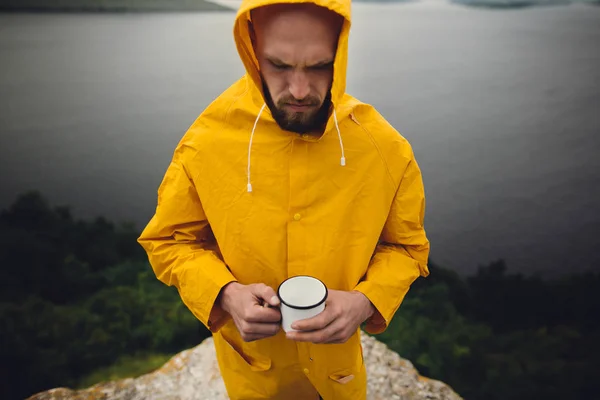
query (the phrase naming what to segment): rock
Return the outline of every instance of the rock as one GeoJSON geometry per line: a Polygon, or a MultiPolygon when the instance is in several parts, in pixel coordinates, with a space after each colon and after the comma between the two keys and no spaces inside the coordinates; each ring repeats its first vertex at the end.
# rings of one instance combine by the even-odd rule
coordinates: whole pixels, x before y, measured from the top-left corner
{"type": "MultiPolygon", "coordinates": [[[[64,388],[59,388],[36,394],[26,400],[168,400],[216,400],[227,399],[226,390],[219,371],[212,338],[208,338],[196,347],[182,352],[175,356],[162,367],[154,372],[135,378],[130,378],[111,382],[101,383],[86,389],[76,391],[64,388]]],[[[420,376],[410,361],[404,359],[371,336],[362,333],[363,352],[367,369],[368,379],[367,396],[369,400],[461,400],[460,396],[444,383],[420,376]]]]}

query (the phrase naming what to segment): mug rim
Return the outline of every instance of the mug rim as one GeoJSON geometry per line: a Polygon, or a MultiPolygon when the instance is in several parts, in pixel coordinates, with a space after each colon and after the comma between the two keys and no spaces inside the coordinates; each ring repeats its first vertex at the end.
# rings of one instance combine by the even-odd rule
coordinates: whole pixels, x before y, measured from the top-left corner
{"type": "Polygon", "coordinates": [[[313,276],[307,275],[296,275],[287,278],[279,284],[277,291],[277,295],[282,304],[283,304],[290,308],[300,310],[304,310],[311,309],[317,307],[323,303],[324,303],[328,296],[328,289],[324,282],[317,278],[313,276]],[[291,279],[300,277],[306,277],[314,279],[321,283],[325,289],[325,293],[322,299],[316,303],[312,305],[306,306],[297,306],[289,304],[283,300],[280,293],[281,287],[284,283],[291,279]]]}

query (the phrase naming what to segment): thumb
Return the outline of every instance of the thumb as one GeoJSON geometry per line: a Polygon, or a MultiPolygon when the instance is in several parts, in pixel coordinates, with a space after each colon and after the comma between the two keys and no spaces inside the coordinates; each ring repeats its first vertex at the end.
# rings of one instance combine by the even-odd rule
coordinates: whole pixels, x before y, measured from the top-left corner
{"type": "Polygon", "coordinates": [[[271,306],[279,306],[280,302],[278,297],[275,292],[274,289],[267,285],[263,284],[258,284],[253,287],[253,293],[256,297],[261,299],[267,304],[271,306]]]}

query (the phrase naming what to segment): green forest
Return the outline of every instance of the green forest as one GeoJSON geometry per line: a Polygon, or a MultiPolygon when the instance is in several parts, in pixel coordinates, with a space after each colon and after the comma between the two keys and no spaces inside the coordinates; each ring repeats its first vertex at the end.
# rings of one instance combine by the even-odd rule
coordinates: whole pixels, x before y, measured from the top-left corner
{"type": "MultiPolygon", "coordinates": [[[[157,281],[137,240],[139,232],[132,224],[112,222],[100,217],[90,221],[77,219],[68,206],[53,206],[37,191],[22,195],[0,213],[0,259],[2,270],[0,307],[3,385],[0,399],[22,399],[37,392],[60,386],[80,388],[105,380],[140,375],[158,367],[172,355],[198,344],[210,334],[183,305],[175,289],[157,281]]],[[[600,391],[600,368],[597,359],[600,351],[600,274],[596,271],[550,280],[509,272],[505,263],[499,260],[480,267],[477,274],[464,278],[431,262],[431,276],[415,283],[388,329],[376,337],[414,363],[421,374],[447,383],[466,399],[595,399],[600,391]]]]}

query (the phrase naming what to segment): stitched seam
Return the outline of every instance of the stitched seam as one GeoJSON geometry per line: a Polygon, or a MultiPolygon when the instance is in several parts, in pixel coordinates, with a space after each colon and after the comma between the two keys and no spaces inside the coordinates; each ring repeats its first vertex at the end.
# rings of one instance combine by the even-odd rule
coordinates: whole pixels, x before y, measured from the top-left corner
{"type": "Polygon", "coordinates": [[[247,94],[249,90],[249,85],[247,79],[249,78],[245,77],[245,90],[239,95],[233,98],[230,103],[225,114],[225,121],[229,121],[229,117],[232,109],[238,100],[247,94]]]}
{"type": "Polygon", "coordinates": [[[363,130],[368,136],[376,149],[385,167],[391,182],[394,188],[398,187],[397,186],[394,180],[392,175],[388,164],[383,156],[382,152],[375,139],[369,130],[364,127],[358,120],[355,115],[353,115],[353,119],[363,130]]]}

